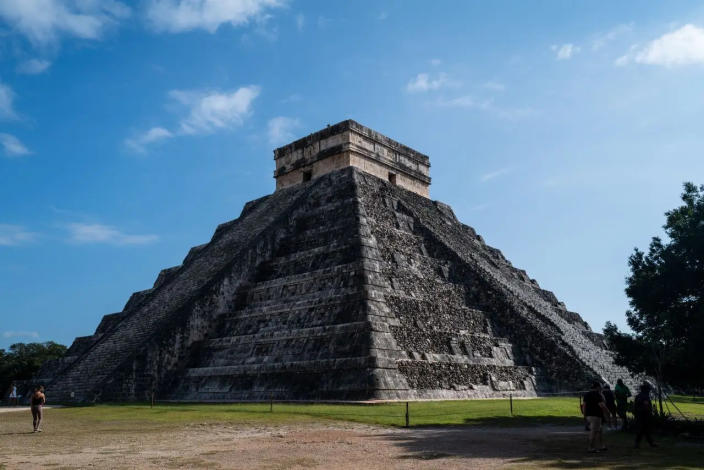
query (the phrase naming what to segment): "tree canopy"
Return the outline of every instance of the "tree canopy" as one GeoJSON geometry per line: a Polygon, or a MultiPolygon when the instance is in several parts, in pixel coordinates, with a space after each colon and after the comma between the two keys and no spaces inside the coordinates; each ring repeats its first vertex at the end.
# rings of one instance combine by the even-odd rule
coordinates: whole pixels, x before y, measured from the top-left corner
{"type": "Polygon", "coordinates": [[[59,358],[63,356],[67,350],[66,346],[51,341],[43,343],[16,343],[11,345],[8,350],[0,349],[0,394],[4,394],[14,380],[24,380],[29,379],[39,370],[41,366],[46,360],[59,358]]]}
{"type": "Polygon", "coordinates": [[[698,187],[692,183],[685,183],[682,195],[683,205],[667,212],[664,229],[668,239],[664,241],[658,237],[653,237],[647,254],[636,247],[628,260],[630,273],[626,280],[626,293],[629,298],[630,309],[626,312],[627,322],[634,334],[624,333],[608,321],[603,331],[616,354],[616,362],[628,367],[635,372],[644,372],[672,385],[687,388],[704,386],[704,185],[698,187]]]}

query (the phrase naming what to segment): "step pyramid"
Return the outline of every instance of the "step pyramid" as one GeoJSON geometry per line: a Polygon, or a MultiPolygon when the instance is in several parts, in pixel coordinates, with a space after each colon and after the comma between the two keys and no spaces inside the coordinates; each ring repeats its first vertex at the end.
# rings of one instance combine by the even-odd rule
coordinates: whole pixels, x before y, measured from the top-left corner
{"type": "Polygon", "coordinates": [[[152,288],[132,295],[122,311],[105,316],[92,336],[77,338],[63,359],[44,365],[39,375],[54,401],[143,401],[155,393],[158,399],[180,401],[449,399],[536,395],[584,389],[591,380],[632,380],[627,370],[617,366],[601,335],[592,332],[587,323],[521,270],[514,268],[497,249],[488,246],[472,228],[458,221],[449,205],[426,198],[430,181],[422,155],[352,121],[345,121],[277,150],[277,189],[274,194],[246,203],[239,218],[218,226],[210,242],[191,249],[181,265],[161,271],[152,288]],[[378,177],[388,169],[388,179],[378,177]]]}

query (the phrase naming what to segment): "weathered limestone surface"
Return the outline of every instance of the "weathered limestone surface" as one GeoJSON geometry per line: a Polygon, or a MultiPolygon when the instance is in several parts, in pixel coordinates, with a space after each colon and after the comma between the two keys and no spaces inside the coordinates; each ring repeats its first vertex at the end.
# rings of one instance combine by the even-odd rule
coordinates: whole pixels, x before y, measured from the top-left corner
{"type": "Polygon", "coordinates": [[[350,166],[280,190],[269,196],[247,203],[239,219],[220,225],[209,243],[191,250],[182,265],[162,271],[151,289],[133,295],[122,312],[106,315],[93,336],[78,338],[63,361],[44,367],[40,374],[54,401],[143,400],[154,390],[160,399],[210,401],[279,399],[340,400],[492,397],[508,394],[530,396],[557,391],[583,389],[590,379],[598,377],[612,382],[631,375],[615,365],[601,338],[579,317],[488,245],[471,228],[458,222],[449,206],[433,201],[350,166]]]}
{"type": "Polygon", "coordinates": [[[429,172],[430,166],[429,157],[352,120],[346,120],[274,150],[274,157],[276,164],[275,177],[277,190],[288,187],[342,168],[352,166],[385,180],[391,180],[394,184],[426,197],[429,196],[430,177],[429,172]]]}

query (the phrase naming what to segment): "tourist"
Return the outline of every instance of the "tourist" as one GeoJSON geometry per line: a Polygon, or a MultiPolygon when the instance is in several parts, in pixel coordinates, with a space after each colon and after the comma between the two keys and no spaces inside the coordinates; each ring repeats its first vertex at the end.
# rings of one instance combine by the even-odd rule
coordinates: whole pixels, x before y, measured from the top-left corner
{"type": "Polygon", "coordinates": [[[656,447],[651,435],[652,417],[652,405],[650,397],[651,386],[645,381],[640,388],[640,393],[635,396],[634,403],[634,410],[636,429],[637,431],[635,443],[635,448],[639,448],[642,439],[644,436],[651,447],[656,447]]]}
{"type": "Polygon", "coordinates": [[[40,386],[35,389],[30,399],[31,410],[33,419],[34,432],[42,432],[40,426],[42,419],[42,408],[46,401],[46,398],[44,394],[44,386],[40,386]]]}
{"type": "Polygon", "coordinates": [[[589,439],[589,446],[588,451],[593,453],[607,450],[603,443],[602,424],[603,417],[607,419],[610,415],[609,411],[605,403],[604,397],[601,391],[601,386],[600,382],[596,381],[592,385],[591,390],[585,394],[583,399],[584,405],[584,415],[588,422],[590,430],[589,439]]]}
{"type": "Polygon", "coordinates": [[[612,428],[616,427],[616,405],[614,393],[610,388],[609,384],[604,384],[603,388],[602,393],[604,397],[606,406],[608,409],[611,417],[608,421],[612,428]]]}
{"type": "Polygon", "coordinates": [[[9,401],[10,405],[18,406],[18,401],[17,388],[15,382],[13,382],[11,386],[11,389],[9,397],[9,401]]]}
{"type": "Polygon", "coordinates": [[[627,428],[627,401],[631,394],[629,388],[624,384],[623,380],[619,378],[615,387],[614,392],[617,408],[617,412],[622,422],[621,429],[625,431],[627,428]]]}

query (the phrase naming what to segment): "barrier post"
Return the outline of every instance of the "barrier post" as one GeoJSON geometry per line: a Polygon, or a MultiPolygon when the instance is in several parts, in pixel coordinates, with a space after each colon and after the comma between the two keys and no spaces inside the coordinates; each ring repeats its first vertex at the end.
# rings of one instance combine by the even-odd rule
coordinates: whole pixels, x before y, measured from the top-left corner
{"type": "Polygon", "coordinates": [[[273,396],[274,395],[270,394],[270,413],[273,413],[273,396]]]}
{"type": "Polygon", "coordinates": [[[154,391],[152,391],[151,396],[151,408],[153,408],[154,404],[154,398],[155,394],[154,391]]]}
{"type": "Polygon", "coordinates": [[[410,403],[406,402],[406,406],[405,421],[405,427],[409,427],[410,423],[409,414],[409,404],[410,403]]]}
{"type": "Polygon", "coordinates": [[[513,406],[512,395],[510,392],[509,396],[510,404],[510,413],[512,417],[513,415],[513,406]]]}

